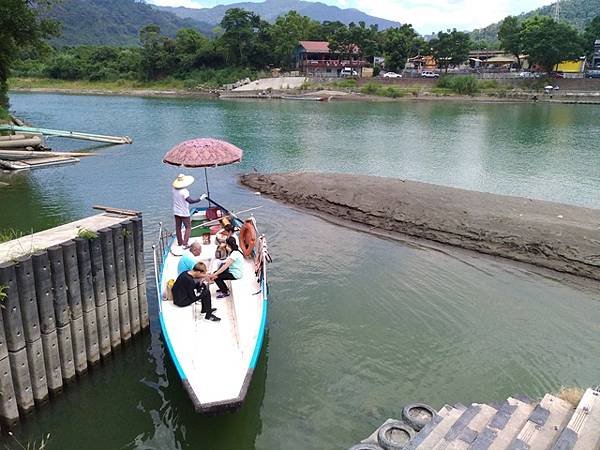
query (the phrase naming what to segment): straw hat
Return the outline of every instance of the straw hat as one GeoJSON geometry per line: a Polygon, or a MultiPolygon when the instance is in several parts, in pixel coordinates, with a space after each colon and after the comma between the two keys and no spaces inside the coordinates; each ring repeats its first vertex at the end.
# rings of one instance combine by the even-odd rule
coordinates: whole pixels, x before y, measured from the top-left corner
{"type": "Polygon", "coordinates": [[[189,186],[194,183],[194,178],[195,177],[182,174],[179,174],[172,184],[175,189],[181,189],[189,186]]]}

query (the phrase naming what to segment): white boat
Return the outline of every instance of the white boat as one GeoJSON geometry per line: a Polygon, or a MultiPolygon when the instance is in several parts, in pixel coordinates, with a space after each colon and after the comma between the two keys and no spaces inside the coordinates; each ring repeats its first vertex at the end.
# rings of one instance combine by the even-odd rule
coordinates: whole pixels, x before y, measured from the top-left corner
{"type": "MultiPolygon", "coordinates": [[[[183,384],[198,413],[211,414],[235,410],[241,406],[247,393],[263,345],[268,309],[266,264],[270,261],[265,237],[257,232],[255,219],[251,218],[257,237],[254,254],[244,260],[244,274],[241,280],[231,280],[230,297],[217,299],[215,283],[211,283],[212,308],[217,308],[216,315],[222,319],[219,323],[203,319],[200,301],[187,307],[176,307],[172,301],[166,300],[167,281],[177,279],[177,268],[180,258],[177,243],[173,235],[161,229],[159,241],[153,248],[159,307],[159,316],[164,342],[183,384]]],[[[215,235],[210,235],[210,243],[205,244],[202,237],[192,237],[189,242],[200,240],[203,250],[198,259],[205,262],[210,271],[216,270],[217,261],[214,257],[216,248],[215,235]]],[[[233,223],[239,227],[243,222],[233,215],[233,223]]],[[[232,214],[228,211],[222,210],[224,214],[232,214]]],[[[214,221],[205,223],[215,225],[214,221]]]]}
{"type": "Polygon", "coordinates": [[[320,95],[321,96],[307,95],[281,95],[281,99],[284,100],[308,101],[318,101],[322,102],[331,100],[332,96],[320,95]]]}

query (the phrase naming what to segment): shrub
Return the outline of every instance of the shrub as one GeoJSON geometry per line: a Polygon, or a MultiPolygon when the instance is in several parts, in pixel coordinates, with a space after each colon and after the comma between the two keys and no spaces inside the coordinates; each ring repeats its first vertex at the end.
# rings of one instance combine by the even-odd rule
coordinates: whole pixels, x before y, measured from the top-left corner
{"type": "Polygon", "coordinates": [[[380,89],[380,85],[370,82],[372,83],[368,83],[361,88],[361,92],[365,94],[372,95],[376,95],[378,94],[380,89]]]}
{"type": "Polygon", "coordinates": [[[478,92],[479,88],[477,80],[474,76],[468,75],[470,76],[445,76],[440,79],[437,84],[437,88],[447,89],[458,94],[463,95],[472,95],[478,92]]]}
{"type": "Polygon", "coordinates": [[[341,88],[352,88],[357,87],[357,81],[354,79],[344,79],[346,80],[337,81],[332,84],[333,86],[341,88]]]}

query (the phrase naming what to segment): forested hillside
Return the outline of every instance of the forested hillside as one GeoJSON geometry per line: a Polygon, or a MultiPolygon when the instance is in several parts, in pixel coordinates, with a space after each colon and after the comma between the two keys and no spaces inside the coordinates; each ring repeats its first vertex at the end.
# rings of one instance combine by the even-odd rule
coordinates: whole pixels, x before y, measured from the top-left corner
{"type": "Polygon", "coordinates": [[[344,9],[318,2],[313,2],[302,0],[267,0],[263,2],[252,2],[236,3],[225,5],[219,5],[212,8],[204,8],[198,9],[179,7],[156,7],[165,11],[170,11],[183,18],[190,18],[215,25],[219,23],[228,9],[233,8],[241,8],[253,12],[269,22],[273,22],[279,17],[293,10],[318,22],[331,21],[339,21],[346,24],[363,22],[367,25],[378,25],[382,29],[401,26],[398,22],[372,16],[353,8],[344,9]]]}
{"type": "MultiPolygon", "coordinates": [[[[572,25],[576,28],[581,31],[591,22],[594,17],[600,14],[600,0],[561,0],[560,7],[560,20],[572,25]]],[[[500,22],[491,25],[480,30],[475,30],[471,33],[474,39],[485,39],[492,42],[496,40],[500,22]]],[[[551,4],[523,14],[519,15],[519,19],[524,20],[537,15],[546,16],[553,16],[555,5],[551,4]]]]}
{"type": "Polygon", "coordinates": [[[162,33],[174,37],[178,29],[185,28],[193,28],[207,35],[211,35],[213,26],[204,23],[178,17],[171,13],[159,10],[143,2],[132,0],[62,0],[57,2],[49,13],[49,17],[58,21],[62,27],[61,35],[52,42],[58,45],[137,45],[139,41],[139,32],[145,25],[152,24],[159,25],[162,33]]]}

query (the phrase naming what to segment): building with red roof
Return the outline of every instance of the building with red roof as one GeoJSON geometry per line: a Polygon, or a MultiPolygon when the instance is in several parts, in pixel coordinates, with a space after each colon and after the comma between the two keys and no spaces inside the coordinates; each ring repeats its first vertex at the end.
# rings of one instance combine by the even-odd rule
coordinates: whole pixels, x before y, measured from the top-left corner
{"type": "Polygon", "coordinates": [[[367,65],[367,62],[359,58],[358,47],[355,48],[352,55],[344,55],[332,52],[327,41],[300,41],[295,52],[295,65],[297,70],[306,75],[325,77],[338,77],[344,68],[354,70],[360,75],[361,69],[367,65]]]}

